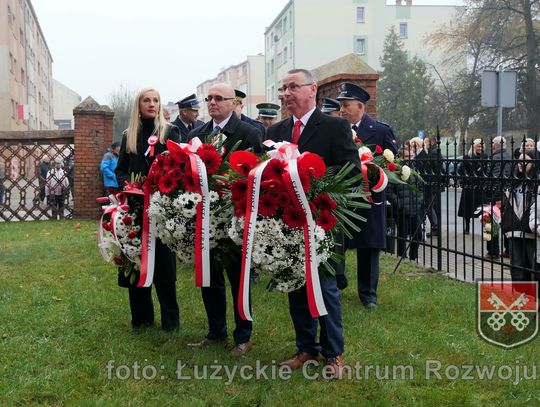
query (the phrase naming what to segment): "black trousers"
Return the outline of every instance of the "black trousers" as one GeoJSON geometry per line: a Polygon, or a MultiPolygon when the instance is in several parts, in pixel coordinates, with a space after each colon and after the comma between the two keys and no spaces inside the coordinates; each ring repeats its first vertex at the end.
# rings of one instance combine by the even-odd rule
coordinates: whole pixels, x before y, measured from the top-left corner
{"type": "MultiPolygon", "coordinates": [[[[167,246],[162,243],[160,239],[156,239],[156,248],[155,265],[153,286],[154,286],[158,297],[161,313],[161,321],[163,330],[168,331],[172,331],[179,328],[179,309],[176,297],[176,260],[174,255],[167,246]]],[[[129,293],[129,298],[132,320],[132,325],[135,327],[150,325],[154,324],[154,313],[151,290],[151,287],[132,287],[128,287],[129,293]]]]}
{"type": "Polygon", "coordinates": [[[231,286],[231,292],[233,300],[233,306],[235,325],[235,329],[233,332],[233,337],[236,344],[241,344],[249,341],[252,331],[252,322],[242,319],[238,311],[238,298],[240,282],[241,260],[239,259],[226,267],[211,258],[211,282],[210,287],[202,287],[201,292],[207,315],[209,327],[207,338],[212,339],[225,339],[227,336],[226,311],[226,292],[225,287],[224,272],[226,273],[231,286]]]}
{"type": "Polygon", "coordinates": [[[359,248],[357,251],[357,280],[359,297],[362,303],[365,304],[372,302],[377,304],[377,289],[379,278],[379,259],[380,249],[368,248],[359,248]]]}

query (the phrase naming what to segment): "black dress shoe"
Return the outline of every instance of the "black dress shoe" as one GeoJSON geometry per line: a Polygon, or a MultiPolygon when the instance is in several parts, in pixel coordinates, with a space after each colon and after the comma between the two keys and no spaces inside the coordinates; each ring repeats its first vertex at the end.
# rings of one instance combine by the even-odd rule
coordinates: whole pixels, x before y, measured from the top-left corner
{"type": "Polygon", "coordinates": [[[345,275],[343,274],[337,274],[336,277],[336,281],[338,289],[342,290],[348,287],[348,281],[345,275]]]}

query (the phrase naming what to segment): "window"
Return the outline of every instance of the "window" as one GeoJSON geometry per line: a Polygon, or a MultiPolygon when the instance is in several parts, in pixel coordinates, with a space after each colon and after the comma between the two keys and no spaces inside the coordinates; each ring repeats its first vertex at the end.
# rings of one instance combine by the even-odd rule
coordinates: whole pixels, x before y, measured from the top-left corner
{"type": "Polygon", "coordinates": [[[24,37],[22,29],[20,29],[19,32],[19,37],[20,43],[23,47],[24,45],[24,37]]]}
{"type": "Polygon", "coordinates": [[[270,100],[273,100],[275,95],[275,88],[273,84],[271,87],[271,91],[270,100]]]}
{"type": "Polygon", "coordinates": [[[284,47],[283,56],[283,63],[286,63],[288,59],[288,48],[286,47],[284,47]]]}
{"type": "Polygon", "coordinates": [[[400,38],[408,38],[408,28],[407,23],[400,23],[399,28],[399,34],[400,38]]]}
{"type": "Polygon", "coordinates": [[[355,53],[359,54],[360,55],[364,55],[365,53],[365,39],[363,38],[357,38],[355,41],[355,53]]]}
{"type": "Polygon", "coordinates": [[[283,19],[283,33],[286,33],[287,31],[287,17],[286,15],[283,19]]]}
{"type": "Polygon", "coordinates": [[[270,64],[270,70],[272,74],[274,71],[274,59],[271,59],[270,64]]]}
{"type": "Polygon", "coordinates": [[[280,53],[282,52],[278,53],[277,58],[277,66],[279,67],[282,63],[282,53],[280,53]]]}
{"type": "Polygon", "coordinates": [[[357,7],[356,10],[356,17],[357,23],[365,23],[365,8],[363,7],[357,7]]]}
{"type": "Polygon", "coordinates": [[[13,73],[14,71],[14,59],[12,54],[10,52],[9,56],[10,72],[13,73]]]}
{"type": "Polygon", "coordinates": [[[24,85],[25,83],[25,72],[21,67],[21,84],[24,85]]]}

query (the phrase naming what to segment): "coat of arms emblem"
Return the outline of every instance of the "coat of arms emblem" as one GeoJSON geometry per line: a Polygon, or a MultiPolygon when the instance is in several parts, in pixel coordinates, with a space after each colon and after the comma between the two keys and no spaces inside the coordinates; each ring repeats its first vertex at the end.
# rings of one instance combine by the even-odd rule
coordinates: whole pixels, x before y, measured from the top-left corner
{"type": "Polygon", "coordinates": [[[480,336],[489,342],[508,349],[525,343],[533,339],[538,331],[538,282],[491,281],[489,282],[478,282],[478,331],[480,336]]]}

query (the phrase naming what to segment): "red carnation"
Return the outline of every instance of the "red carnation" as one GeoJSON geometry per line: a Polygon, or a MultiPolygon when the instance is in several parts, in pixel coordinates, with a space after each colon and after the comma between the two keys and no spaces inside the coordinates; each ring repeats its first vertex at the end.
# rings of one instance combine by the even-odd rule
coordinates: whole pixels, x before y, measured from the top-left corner
{"type": "Polygon", "coordinates": [[[245,198],[244,200],[240,200],[235,202],[234,207],[234,215],[237,217],[242,217],[245,215],[246,209],[246,203],[245,198]]]}
{"type": "Polygon", "coordinates": [[[337,222],[337,218],[329,211],[323,210],[320,214],[318,218],[317,220],[316,218],[316,224],[321,227],[326,231],[328,231],[332,229],[336,226],[337,222]]]}
{"type": "Polygon", "coordinates": [[[182,171],[178,168],[171,168],[173,169],[169,170],[168,175],[178,181],[182,179],[183,177],[182,171]]]}
{"type": "Polygon", "coordinates": [[[328,193],[318,194],[314,201],[315,206],[322,211],[326,210],[327,211],[336,210],[337,206],[336,202],[330,198],[331,197],[327,194],[328,193]]]}
{"type": "Polygon", "coordinates": [[[187,169],[184,174],[183,182],[183,186],[186,192],[197,192],[195,181],[193,179],[193,175],[191,171],[187,169]]]}
{"type": "Polygon", "coordinates": [[[303,172],[305,173],[300,172],[299,175],[302,186],[305,192],[307,192],[309,189],[311,185],[311,180],[310,176],[307,173],[303,172]]]}
{"type": "Polygon", "coordinates": [[[177,186],[177,182],[173,177],[168,174],[165,175],[159,178],[158,185],[159,190],[162,194],[166,194],[167,195],[171,194],[176,190],[177,186]]]}
{"type": "Polygon", "coordinates": [[[484,222],[490,222],[491,220],[491,216],[489,214],[485,213],[482,218],[484,222]]]}
{"type": "Polygon", "coordinates": [[[306,216],[302,209],[296,207],[291,205],[284,210],[282,218],[285,224],[290,228],[299,228],[303,227],[306,221],[306,216]]]}
{"type": "Polygon", "coordinates": [[[378,144],[375,149],[375,152],[378,154],[382,154],[383,152],[383,150],[378,144]]]}
{"type": "Polygon", "coordinates": [[[354,142],[357,143],[362,143],[361,139],[359,137],[355,137],[354,142]]]}
{"type": "Polygon", "coordinates": [[[396,171],[397,167],[395,163],[388,163],[387,167],[389,171],[394,172],[396,171]]]}
{"type": "Polygon", "coordinates": [[[238,180],[232,184],[231,187],[231,192],[233,201],[237,201],[244,200],[246,199],[247,185],[247,181],[245,180],[238,180]]]}
{"type": "Polygon", "coordinates": [[[311,176],[315,178],[320,178],[324,175],[326,170],[326,166],[322,158],[316,154],[307,152],[303,152],[298,158],[298,168],[300,173],[307,172],[311,176]]]}
{"type": "Polygon", "coordinates": [[[137,237],[138,235],[139,234],[135,231],[133,230],[128,233],[128,238],[133,239],[137,237]]]}
{"type": "Polygon", "coordinates": [[[215,148],[209,149],[202,149],[200,147],[197,153],[202,161],[203,161],[206,167],[207,173],[209,175],[215,174],[218,170],[222,162],[222,157],[216,152],[215,148]]]}
{"type": "Polygon", "coordinates": [[[128,215],[127,215],[123,217],[122,221],[125,225],[130,226],[132,225],[133,221],[132,217],[128,215]]]}
{"type": "Polygon", "coordinates": [[[263,190],[273,192],[277,194],[278,192],[283,190],[284,186],[282,182],[280,180],[276,179],[268,179],[270,180],[265,180],[261,182],[261,187],[263,190]]]}
{"type": "Polygon", "coordinates": [[[119,266],[123,266],[124,264],[123,260],[119,257],[115,256],[113,260],[116,265],[119,266]]]}
{"type": "Polygon", "coordinates": [[[182,151],[183,152],[177,151],[175,151],[170,153],[171,166],[175,167],[179,167],[182,169],[185,165],[189,163],[189,158],[187,154],[182,151]]]}
{"type": "Polygon", "coordinates": [[[266,180],[273,179],[281,180],[283,174],[285,170],[286,162],[281,160],[274,159],[269,162],[265,168],[262,176],[262,180],[266,180]]]}
{"type": "Polygon", "coordinates": [[[258,161],[258,157],[254,154],[248,151],[236,151],[231,153],[229,157],[229,161],[232,170],[244,176],[248,176],[250,170],[254,168],[258,161]]]}
{"type": "Polygon", "coordinates": [[[280,207],[284,208],[288,206],[289,206],[291,201],[288,193],[286,192],[281,192],[277,197],[278,203],[280,207]]]}
{"type": "Polygon", "coordinates": [[[262,216],[268,217],[276,214],[278,207],[278,200],[270,194],[265,193],[260,196],[259,200],[259,204],[258,213],[262,216]]]}
{"type": "Polygon", "coordinates": [[[111,223],[109,222],[102,222],[102,226],[105,230],[110,232],[111,231],[112,231],[111,223]]]}

